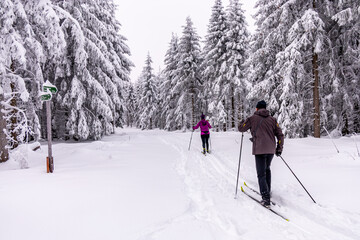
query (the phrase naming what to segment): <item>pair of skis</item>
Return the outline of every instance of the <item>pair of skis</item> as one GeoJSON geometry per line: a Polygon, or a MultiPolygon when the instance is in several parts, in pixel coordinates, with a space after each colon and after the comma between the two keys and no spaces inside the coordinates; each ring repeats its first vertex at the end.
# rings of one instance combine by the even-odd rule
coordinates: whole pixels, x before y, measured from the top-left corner
{"type": "MultiPolygon", "coordinates": [[[[247,196],[251,199],[253,200],[262,206],[266,209],[278,216],[285,220],[289,222],[290,220],[278,212],[274,210],[270,207],[267,207],[262,204],[261,201],[251,195],[247,192],[246,193],[244,189],[241,185],[241,191],[247,196]]],[[[244,181],[244,186],[251,191],[261,196],[261,194],[256,190],[250,187],[244,181]]],[[[271,202],[272,205],[278,205],[272,201],[271,202]]]]}

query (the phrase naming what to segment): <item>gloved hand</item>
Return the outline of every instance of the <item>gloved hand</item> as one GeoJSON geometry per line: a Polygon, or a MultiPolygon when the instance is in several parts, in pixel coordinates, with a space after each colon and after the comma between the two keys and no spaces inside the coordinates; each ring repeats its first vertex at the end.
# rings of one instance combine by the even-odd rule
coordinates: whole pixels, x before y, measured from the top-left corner
{"type": "Polygon", "coordinates": [[[275,153],[277,157],[281,156],[282,152],[280,149],[276,149],[276,152],[275,153]]]}
{"type": "Polygon", "coordinates": [[[238,126],[238,130],[241,131],[241,128],[244,126],[245,120],[244,120],[240,122],[238,126]]]}
{"type": "Polygon", "coordinates": [[[194,125],[193,127],[192,127],[194,131],[195,129],[194,125]]]}

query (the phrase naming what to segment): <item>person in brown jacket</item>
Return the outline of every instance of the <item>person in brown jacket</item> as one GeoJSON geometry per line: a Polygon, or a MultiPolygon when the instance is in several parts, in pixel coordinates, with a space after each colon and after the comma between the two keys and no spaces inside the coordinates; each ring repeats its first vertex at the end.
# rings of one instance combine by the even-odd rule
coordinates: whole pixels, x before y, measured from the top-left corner
{"type": "Polygon", "coordinates": [[[257,175],[262,199],[261,203],[266,207],[270,206],[271,178],[271,172],[270,167],[274,154],[280,156],[283,150],[284,136],[280,127],[275,118],[271,116],[266,108],[266,102],[264,100],[257,102],[255,113],[239,126],[239,131],[244,132],[250,129],[252,138],[249,139],[253,142],[252,154],[255,155],[257,175]],[[275,137],[277,138],[277,142],[275,141],[275,137]]]}

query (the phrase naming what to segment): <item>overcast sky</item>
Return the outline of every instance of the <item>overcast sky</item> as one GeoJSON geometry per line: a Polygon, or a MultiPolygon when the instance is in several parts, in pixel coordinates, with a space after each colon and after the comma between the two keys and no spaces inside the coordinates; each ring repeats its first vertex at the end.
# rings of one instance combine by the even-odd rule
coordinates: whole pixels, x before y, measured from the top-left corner
{"type": "MultiPolygon", "coordinates": [[[[118,5],[117,18],[120,22],[122,26],[120,33],[128,39],[127,43],[131,50],[131,54],[130,58],[136,66],[132,70],[131,77],[132,81],[136,81],[141,73],[148,51],[153,61],[154,74],[158,73],[160,68],[164,68],[164,57],[169,45],[171,39],[172,33],[178,34],[179,38],[182,34],[182,27],[185,23],[187,16],[190,16],[199,35],[203,41],[207,31],[207,27],[211,14],[211,10],[215,0],[113,0],[118,5]]],[[[255,13],[254,7],[256,0],[239,0],[243,5],[247,22],[249,26],[249,31],[254,32],[254,21],[251,16],[255,13]]],[[[223,0],[223,6],[226,8],[228,6],[229,0],[223,0]]]]}

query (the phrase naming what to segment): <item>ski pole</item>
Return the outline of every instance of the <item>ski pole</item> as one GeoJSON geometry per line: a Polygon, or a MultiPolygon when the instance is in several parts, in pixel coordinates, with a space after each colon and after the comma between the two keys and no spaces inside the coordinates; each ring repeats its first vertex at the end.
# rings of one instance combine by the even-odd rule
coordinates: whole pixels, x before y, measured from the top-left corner
{"type": "Polygon", "coordinates": [[[191,136],[188,150],[190,151],[190,148],[193,134],[194,130],[193,129],[191,136]]]}
{"type": "Polygon", "coordinates": [[[332,142],[336,149],[339,154],[339,151],[334,142],[331,136],[328,131],[325,127],[326,126],[323,127],[332,141],[332,142]]]}
{"type": "Polygon", "coordinates": [[[239,161],[238,165],[237,178],[236,186],[235,195],[235,199],[237,198],[238,184],[239,179],[240,167],[241,159],[242,147],[244,134],[242,131],[242,135],[240,147],[239,161]]]}
{"type": "Polygon", "coordinates": [[[356,140],[357,135],[358,134],[354,133],[353,132],[354,140],[357,150],[359,158],[360,156],[360,154],[358,146],[356,140]]]}
{"type": "Polygon", "coordinates": [[[209,134],[210,147],[210,151],[212,151],[212,147],[210,135],[209,134]]]}
{"type": "Polygon", "coordinates": [[[310,197],[313,201],[315,203],[316,203],[312,196],[310,194],[306,189],[304,186],[292,170],[280,154],[280,157],[292,173],[304,189],[306,192],[310,197]]]}

